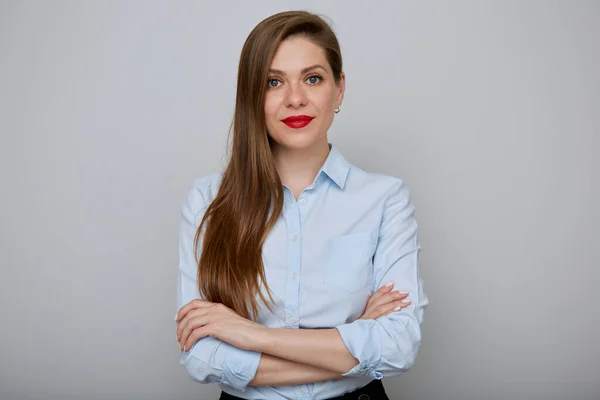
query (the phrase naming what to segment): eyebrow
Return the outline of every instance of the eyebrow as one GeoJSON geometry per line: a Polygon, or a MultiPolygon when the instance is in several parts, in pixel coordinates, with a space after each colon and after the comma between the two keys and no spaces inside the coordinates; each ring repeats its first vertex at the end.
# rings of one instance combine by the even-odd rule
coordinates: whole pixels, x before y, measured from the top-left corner
{"type": "MultiPolygon", "coordinates": [[[[320,68],[326,71],[326,70],[322,65],[316,64],[305,68],[301,70],[300,74],[302,75],[314,69],[319,68],[320,68]]],[[[281,75],[285,76],[286,75],[284,71],[276,69],[271,69],[270,68],[269,73],[281,75]]]]}

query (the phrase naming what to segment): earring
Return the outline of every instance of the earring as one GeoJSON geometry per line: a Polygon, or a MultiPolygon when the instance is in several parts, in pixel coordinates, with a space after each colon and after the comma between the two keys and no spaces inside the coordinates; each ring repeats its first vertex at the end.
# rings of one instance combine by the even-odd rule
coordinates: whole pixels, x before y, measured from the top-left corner
{"type": "Polygon", "coordinates": [[[334,111],[335,113],[339,113],[341,109],[341,106],[339,106],[335,108],[334,111]]]}

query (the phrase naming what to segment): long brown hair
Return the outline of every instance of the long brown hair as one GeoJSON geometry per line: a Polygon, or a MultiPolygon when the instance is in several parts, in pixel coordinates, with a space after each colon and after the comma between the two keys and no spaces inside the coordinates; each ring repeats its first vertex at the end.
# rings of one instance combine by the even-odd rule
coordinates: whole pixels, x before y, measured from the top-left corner
{"type": "Polygon", "coordinates": [[[272,15],[261,22],[252,30],[243,46],[238,69],[236,102],[232,128],[231,150],[230,159],[223,173],[221,183],[216,197],[208,207],[196,232],[194,243],[196,261],[199,240],[203,226],[206,222],[201,254],[198,264],[198,289],[206,300],[224,304],[246,318],[257,318],[259,311],[257,296],[270,308],[260,288],[261,281],[273,302],[266,280],[262,256],[262,246],[268,234],[281,214],[284,202],[284,192],[271,150],[271,140],[267,133],[264,108],[270,64],[279,45],[282,41],[293,36],[302,36],[323,48],[337,84],[341,78],[342,66],[341,52],[336,36],[329,25],[320,16],[304,11],[289,11],[272,15]]]}

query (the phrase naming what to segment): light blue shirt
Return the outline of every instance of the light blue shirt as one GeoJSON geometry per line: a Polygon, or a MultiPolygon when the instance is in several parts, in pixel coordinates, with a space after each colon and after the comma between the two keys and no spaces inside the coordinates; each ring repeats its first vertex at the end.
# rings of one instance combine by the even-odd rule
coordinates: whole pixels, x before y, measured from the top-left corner
{"type": "MultiPolygon", "coordinates": [[[[275,302],[271,313],[263,304],[257,322],[271,328],[304,329],[336,328],[349,351],[360,363],[345,373],[343,379],[291,386],[258,387],[249,385],[257,370],[262,353],[239,349],[227,343],[211,337],[201,338],[189,351],[181,353],[181,362],[193,380],[203,383],[218,383],[224,392],[246,399],[324,399],[337,396],[363,386],[372,380],[401,374],[414,364],[421,341],[421,328],[424,311],[429,302],[424,292],[418,264],[420,248],[417,235],[418,227],[407,186],[401,179],[386,175],[369,173],[349,163],[331,143],[329,155],[311,185],[304,189],[297,200],[286,186],[283,213],[263,245],[263,261],[267,280],[275,302]],[[394,282],[396,289],[408,291],[411,304],[406,308],[374,320],[357,320],[364,312],[367,300],[377,289],[390,281],[394,282]]],[[[222,173],[216,172],[196,180],[182,205],[182,218],[179,235],[179,272],[177,309],[196,298],[201,298],[197,286],[197,266],[193,254],[193,238],[207,206],[216,196],[222,173]]]]}

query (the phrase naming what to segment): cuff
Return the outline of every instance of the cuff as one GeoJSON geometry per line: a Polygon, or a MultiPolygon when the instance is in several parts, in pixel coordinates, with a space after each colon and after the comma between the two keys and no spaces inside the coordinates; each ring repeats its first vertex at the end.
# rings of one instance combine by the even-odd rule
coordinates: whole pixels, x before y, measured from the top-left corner
{"type": "Polygon", "coordinates": [[[341,376],[347,377],[366,377],[374,379],[380,379],[384,376],[375,370],[380,361],[382,352],[382,347],[381,336],[378,330],[377,321],[373,320],[357,320],[353,322],[336,327],[345,345],[353,356],[359,360],[360,363],[341,376]]]}
{"type": "Polygon", "coordinates": [[[245,391],[249,383],[255,377],[259,364],[261,356],[261,353],[252,351],[242,350],[224,342],[223,344],[225,352],[225,361],[222,370],[222,379],[221,383],[241,391],[245,391]]]}

